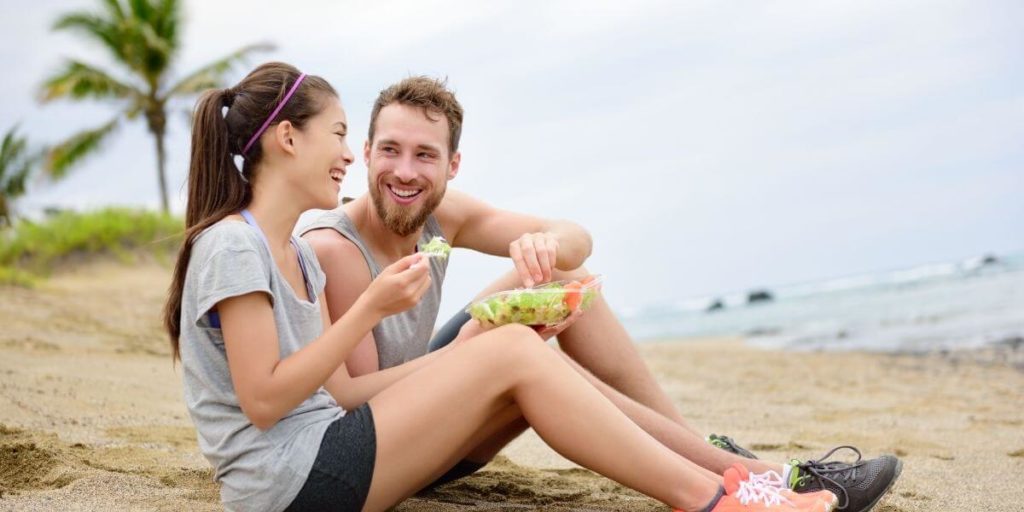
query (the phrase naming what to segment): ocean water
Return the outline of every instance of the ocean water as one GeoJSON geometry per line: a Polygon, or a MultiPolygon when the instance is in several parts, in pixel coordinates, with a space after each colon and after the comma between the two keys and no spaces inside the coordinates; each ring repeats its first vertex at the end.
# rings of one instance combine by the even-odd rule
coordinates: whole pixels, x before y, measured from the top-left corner
{"type": "Polygon", "coordinates": [[[753,345],[775,348],[817,350],[856,350],[922,352],[1024,342],[1024,254],[997,257],[995,262],[980,257],[963,261],[925,265],[902,270],[852,276],[818,282],[768,289],[773,298],[769,301],[748,303],[748,292],[683,300],[674,305],[643,309],[623,315],[623,320],[630,333],[639,341],[675,338],[717,336],[743,336],[753,345]],[[708,306],[716,300],[722,301],[723,308],[709,311],[708,306]]]}

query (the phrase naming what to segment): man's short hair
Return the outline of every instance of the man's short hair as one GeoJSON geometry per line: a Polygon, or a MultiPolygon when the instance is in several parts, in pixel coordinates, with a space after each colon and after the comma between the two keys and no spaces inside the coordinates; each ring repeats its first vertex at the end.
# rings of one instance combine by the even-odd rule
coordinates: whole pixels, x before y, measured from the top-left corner
{"type": "Polygon", "coordinates": [[[457,151],[460,137],[463,118],[463,110],[453,92],[446,87],[446,80],[437,79],[425,76],[412,76],[392,85],[381,91],[373,106],[369,129],[369,139],[372,143],[374,137],[377,119],[380,112],[386,106],[396,103],[422,109],[428,120],[435,121],[439,120],[433,116],[439,114],[443,115],[448,122],[449,139],[448,143],[450,155],[457,151]]]}

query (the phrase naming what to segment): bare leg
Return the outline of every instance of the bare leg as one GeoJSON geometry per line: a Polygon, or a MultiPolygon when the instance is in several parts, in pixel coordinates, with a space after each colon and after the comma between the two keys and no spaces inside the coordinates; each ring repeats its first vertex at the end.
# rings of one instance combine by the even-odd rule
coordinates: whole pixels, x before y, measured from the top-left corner
{"type": "MultiPolygon", "coordinates": [[[[625,395],[599,380],[580,365],[564,354],[560,354],[563,359],[637,425],[668,448],[695,463],[703,469],[706,476],[720,482],[722,473],[736,463],[741,463],[751,471],[757,473],[771,470],[782,474],[782,465],[765,461],[748,459],[717,448],[707,443],[704,439],[625,395]]],[[[509,423],[506,427],[498,429],[495,435],[484,440],[467,455],[466,459],[482,463],[489,461],[505,446],[521,434],[529,426],[522,419],[509,423]]]]}
{"type": "Polygon", "coordinates": [[[548,444],[568,459],[677,508],[699,511],[717,491],[718,483],[704,476],[697,466],[668,449],[641,430],[526,327],[507,326],[482,335],[470,342],[456,347],[436,361],[379,393],[370,402],[376,423],[378,449],[375,470],[365,510],[383,510],[414,493],[470,452],[473,438],[481,435],[483,426],[500,424],[494,417],[511,413],[508,406],[517,405],[528,422],[548,444]]]}

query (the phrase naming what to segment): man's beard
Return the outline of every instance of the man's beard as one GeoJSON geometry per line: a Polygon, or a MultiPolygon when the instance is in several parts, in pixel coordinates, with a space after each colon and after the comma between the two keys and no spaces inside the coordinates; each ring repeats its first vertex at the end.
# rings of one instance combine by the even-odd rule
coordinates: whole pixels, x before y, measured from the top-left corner
{"type": "Polygon", "coordinates": [[[429,215],[437,208],[444,196],[445,188],[435,191],[425,199],[421,207],[415,210],[401,206],[391,201],[386,202],[377,186],[370,187],[371,197],[378,215],[389,230],[399,236],[408,236],[424,225],[429,215]]]}

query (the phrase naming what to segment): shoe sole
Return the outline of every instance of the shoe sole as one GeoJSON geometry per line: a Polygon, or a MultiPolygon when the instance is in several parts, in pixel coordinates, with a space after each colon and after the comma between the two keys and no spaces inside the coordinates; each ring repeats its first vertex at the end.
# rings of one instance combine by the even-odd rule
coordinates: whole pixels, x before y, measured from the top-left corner
{"type": "Polygon", "coordinates": [[[902,471],[902,460],[897,459],[897,465],[893,477],[887,487],[872,502],[862,509],[855,511],[842,511],[845,512],[867,512],[874,508],[882,498],[886,496],[892,487],[896,482],[900,476],[902,471]]]}

